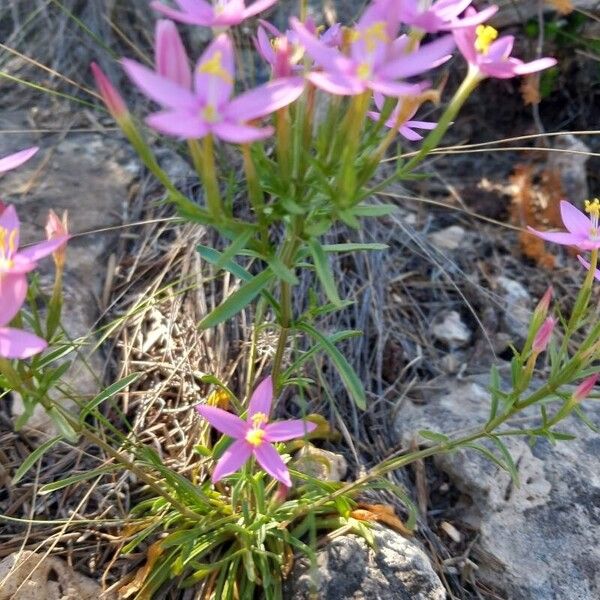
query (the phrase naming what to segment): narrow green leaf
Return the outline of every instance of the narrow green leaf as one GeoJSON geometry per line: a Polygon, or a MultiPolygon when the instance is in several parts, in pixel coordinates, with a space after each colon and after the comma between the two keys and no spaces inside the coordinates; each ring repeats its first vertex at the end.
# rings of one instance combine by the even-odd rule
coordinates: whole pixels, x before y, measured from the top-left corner
{"type": "Polygon", "coordinates": [[[287,267],[277,255],[268,258],[268,263],[271,269],[276,276],[280,279],[292,285],[298,285],[298,279],[295,274],[293,270],[287,267]]]}
{"type": "Polygon", "coordinates": [[[417,433],[422,437],[428,440],[438,443],[445,443],[451,439],[446,435],[428,430],[421,430],[417,433]]]}
{"type": "Polygon", "coordinates": [[[303,331],[316,340],[321,345],[332,361],[338,371],[341,378],[348,393],[358,407],[362,410],[366,410],[366,396],[361,382],[357,374],[340,351],[333,345],[333,343],[320,332],[307,323],[302,322],[297,324],[297,328],[303,331]]]}
{"type": "Polygon", "coordinates": [[[366,251],[381,251],[386,250],[390,247],[386,244],[378,243],[343,243],[339,244],[322,245],[322,250],[327,253],[333,252],[334,253],[343,252],[366,251]]]}
{"type": "Polygon", "coordinates": [[[500,377],[499,372],[495,364],[491,367],[490,380],[490,391],[492,400],[491,405],[489,421],[493,420],[497,416],[497,412],[499,404],[500,397],[498,392],[500,391],[500,377]]]}
{"type": "Polygon", "coordinates": [[[243,281],[249,281],[253,278],[251,274],[233,260],[222,261],[223,254],[215,249],[202,245],[198,245],[196,249],[203,259],[212,264],[228,271],[243,281]]]}
{"type": "Polygon", "coordinates": [[[262,272],[245,283],[235,292],[228,297],[222,304],[206,316],[198,325],[199,329],[207,329],[215,326],[230,318],[240,312],[244,308],[261,292],[274,277],[274,273],[269,268],[262,272]]]}
{"type": "Polygon", "coordinates": [[[218,268],[225,268],[225,266],[231,263],[233,258],[238,255],[241,250],[245,249],[247,244],[254,234],[252,230],[248,229],[235,238],[228,248],[223,252],[221,254],[215,266],[218,268]]]}
{"type": "Polygon", "coordinates": [[[353,208],[354,215],[364,217],[377,217],[386,216],[395,212],[399,209],[396,205],[389,204],[371,205],[359,204],[353,208]]]}
{"type": "Polygon", "coordinates": [[[125,389],[140,377],[141,373],[132,373],[107,387],[99,394],[82,408],[80,419],[83,420],[87,415],[93,411],[103,402],[116,395],[125,389]]]}
{"type": "Polygon", "coordinates": [[[44,454],[62,440],[62,436],[56,436],[35,449],[23,462],[16,471],[12,479],[12,484],[16,485],[36,462],[42,458],[44,454]]]}
{"type": "Polygon", "coordinates": [[[61,480],[43,485],[39,490],[39,495],[45,495],[64,488],[70,485],[91,479],[95,477],[99,477],[105,474],[118,470],[122,468],[120,465],[110,465],[81,473],[61,480]]]}
{"type": "Polygon", "coordinates": [[[514,485],[517,487],[520,487],[519,475],[518,470],[513,458],[508,449],[498,436],[490,436],[491,441],[494,443],[502,455],[514,485]]]}
{"type": "Polygon", "coordinates": [[[330,302],[340,306],[341,302],[332,272],[326,255],[322,247],[315,238],[309,240],[308,245],[313,259],[316,272],[324,291],[330,302]]]}

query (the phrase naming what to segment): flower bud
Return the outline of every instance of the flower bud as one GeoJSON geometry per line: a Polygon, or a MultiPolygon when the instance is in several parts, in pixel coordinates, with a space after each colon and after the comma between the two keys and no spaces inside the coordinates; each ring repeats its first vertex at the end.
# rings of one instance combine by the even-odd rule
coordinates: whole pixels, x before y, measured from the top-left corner
{"type": "Polygon", "coordinates": [[[107,108],[116,121],[121,121],[129,114],[125,102],[107,77],[96,63],[91,63],[91,69],[98,89],[107,108]]]}
{"type": "Polygon", "coordinates": [[[187,89],[192,88],[192,75],[187,54],[180,36],[176,27],[172,21],[165,19],[157,20],[156,26],[155,41],[155,67],[158,74],[178,84],[187,89]]]}
{"type": "MultiPolygon", "coordinates": [[[[48,241],[58,238],[68,236],[68,215],[67,211],[63,211],[62,219],[52,210],[50,210],[48,216],[45,228],[48,241]]],[[[62,270],[64,267],[66,256],[66,242],[53,252],[53,256],[57,269],[62,270]]]]}
{"type": "Polygon", "coordinates": [[[590,394],[594,387],[597,381],[600,376],[600,374],[594,374],[583,381],[576,389],[573,395],[573,400],[578,403],[582,401],[590,394]]]}
{"type": "Polygon", "coordinates": [[[535,337],[532,346],[533,353],[537,355],[545,351],[550,341],[556,322],[553,317],[549,317],[543,322],[535,337]]]}
{"type": "Polygon", "coordinates": [[[540,316],[540,320],[545,318],[549,309],[553,294],[553,287],[550,285],[539,302],[534,311],[534,316],[540,316]]]}

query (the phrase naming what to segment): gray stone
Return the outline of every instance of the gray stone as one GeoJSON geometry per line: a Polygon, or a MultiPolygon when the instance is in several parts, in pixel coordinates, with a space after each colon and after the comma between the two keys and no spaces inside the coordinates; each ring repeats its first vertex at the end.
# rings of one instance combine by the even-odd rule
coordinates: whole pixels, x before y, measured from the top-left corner
{"type": "Polygon", "coordinates": [[[466,233],[464,229],[456,224],[433,233],[429,236],[431,241],[438,249],[447,250],[455,250],[464,245],[466,233]]]}
{"type": "MultiPolygon", "coordinates": [[[[514,486],[508,474],[478,453],[468,450],[434,457],[435,465],[447,474],[465,497],[456,509],[462,520],[480,531],[471,557],[479,563],[478,578],[515,600],[595,600],[600,597],[600,548],[597,541],[600,537],[600,437],[578,421],[570,420],[563,429],[578,436],[578,440],[551,445],[544,440],[531,447],[525,439],[509,438],[505,440],[519,471],[520,487],[514,486]]],[[[484,424],[489,411],[490,399],[485,387],[476,382],[457,382],[449,379],[447,386],[449,392],[430,397],[428,403],[418,406],[407,402],[398,414],[395,426],[401,441],[407,445],[421,428],[446,433],[484,424]]],[[[594,422],[600,422],[600,407],[588,402],[583,406],[594,422]]]]}
{"type": "MultiPolygon", "coordinates": [[[[518,24],[522,24],[529,20],[537,15],[539,0],[520,0],[517,2],[514,0],[497,0],[495,3],[500,9],[497,15],[492,19],[492,23],[498,27],[503,27],[518,24]]],[[[599,4],[598,0],[571,0],[571,4],[576,8],[590,11],[598,8],[599,4]]],[[[545,12],[550,12],[555,10],[550,2],[543,0],[542,7],[545,12]]]]}
{"type": "Polygon", "coordinates": [[[431,333],[436,339],[446,344],[451,349],[459,348],[468,344],[471,339],[471,332],[461,318],[460,314],[456,311],[450,311],[441,313],[435,317],[431,325],[431,333]]]}
{"type": "Polygon", "coordinates": [[[532,305],[532,300],[530,295],[526,288],[519,282],[504,276],[501,276],[496,279],[497,291],[501,298],[505,308],[503,318],[504,324],[508,332],[514,339],[522,339],[526,334],[531,315],[532,305]]]}
{"type": "Polygon", "coordinates": [[[414,542],[386,529],[375,528],[376,550],[371,549],[361,537],[347,536],[336,538],[317,553],[317,570],[312,574],[306,560],[297,561],[284,597],[290,600],[308,600],[314,597],[325,600],[445,600],[447,595],[425,552],[414,542]]]}
{"type": "Polygon", "coordinates": [[[587,179],[587,166],[590,156],[590,148],[580,139],[572,135],[568,134],[559,136],[553,141],[553,147],[563,152],[550,152],[547,161],[548,170],[559,174],[565,197],[571,199],[577,203],[589,198],[589,191],[587,179]]]}

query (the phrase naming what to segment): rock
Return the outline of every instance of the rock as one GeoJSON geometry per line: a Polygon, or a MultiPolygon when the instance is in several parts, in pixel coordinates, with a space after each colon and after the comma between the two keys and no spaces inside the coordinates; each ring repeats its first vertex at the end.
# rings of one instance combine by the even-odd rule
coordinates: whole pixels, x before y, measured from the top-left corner
{"type": "Polygon", "coordinates": [[[347,474],[348,466],[347,462],[343,455],[318,448],[310,444],[305,444],[293,458],[293,464],[294,468],[301,472],[322,480],[337,481],[342,481],[347,474]]]}
{"type": "MultiPolygon", "coordinates": [[[[531,447],[524,438],[506,438],[505,442],[518,468],[521,487],[514,487],[509,475],[478,453],[465,450],[433,458],[436,466],[447,474],[465,498],[453,510],[462,520],[478,530],[478,537],[471,556],[479,565],[478,578],[495,589],[503,590],[501,596],[513,599],[557,600],[594,600],[600,597],[600,548],[597,541],[600,537],[600,438],[580,422],[572,420],[564,428],[579,437],[573,442],[560,442],[553,446],[544,440],[531,447]]],[[[407,402],[398,414],[395,426],[401,442],[407,445],[421,428],[447,433],[485,423],[489,411],[490,399],[484,383],[449,380],[446,387],[450,392],[431,397],[427,403],[419,406],[407,402]]],[[[600,407],[588,402],[583,407],[594,422],[600,422],[600,407]]]]}
{"type": "Polygon", "coordinates": [[[446,344],[450,349],[454,349],[462,347],[468,344],[471,339],[471,332],[462,320],[460,314],[456,311],[449,311],[440,314],[435,317],[431,326],[431,333],[436,339],[446,344]]]}
{"type": "Polygon", "coordinates": [[[20,553],[13,553],[0,562],[0,600],[96,600],[101,597],[105,600],[116,600],[116,596],[112,594],[102,594],[102,589],[96,582],[72,570],[62,559],[28,551],[24,551],[20,553]]]}
{"type": "Polygon", "coordinates": [[[447,250],[455,250],[463,245],[466,235],[464,228],[454,225],[431,234],[429,237],[433,245],[435,245],[438,249],[447,250]]]}
{"type": "MultiPolygon", "coordinates": [[[[22,136],[18,139],[5,137],[0,142],[0,156],[34,144],[44,145],[37,156],[22,167],[3,176],[0,186],[4,200],[15,204],[22,222],[22,244],[45,239],[44,224],[50,208],[59,213],[66,209],[69,213],[70,231],[74,233],[105,229],[122,224],[128,200],[128,189],[138,172],[138,164],[126,142],[98,134],[78,134],[53,144],[51,140],[40,140],[22,136]]],[[[72,394],[84,400],[97,394],[101,384],[103,361],[101,356],[94,348],[95,338],[91,335],[100,313],[99,302],[106,278],[106,267],[117,238],[117,231],[103,231],[79,236],[69,242],[64,287],[63,325],[70,339],[80,341],[78,357],[72,355],[67,358],[75,363],[62,379],[62,386],[68,394],[53,392],[56,400],[72,405],[68,395],[72,394]]],[[[41,407],[37,407],[27,426],[32,429],[43,430],[51,436],[56,429],[41,407]]],[[[49,295],[53,282],[54,265],[51,257],[40,262],[39,274],[42,290],[49,295]]],[[[17,113],[0,117],[0,127],[13,128],[23,123],[24,115],[17,113]]],[[[24,409],[20,397],[13,397],[13,415],[21,415],[24,409]]]]}
{"type": "Polygon", "coordinates": [[[590,149],[581,139],[569,134],[558,136],[553,142],[553,147],[565,152],[550,152],[547,161],[547,168],[559,174],[563,190],[564,196],[577,204],[581,203],[590,196],[587,180],[587,165],[589,158],[590,149]]]}
{"type": "Polygon", "coordinates": [[[317,571],[312,575],[306,560],[300,560],[296,564],[284,597],[290,600],[308,600],[315,597],[324,600],[446,600],[446,593],[425,552],[414,542],[386,529],[375,528],[376,550],[370,549],[363,538],[352,536],[338,537],[317,553],[317,571]],[[316,595],[311,595],[314,586],[316,595]]]}
{"type": "Polygon", "coordinates": [[[532,305],[532,300],[530,295],[526,288],[519,282],[504,276],[500,276],[496,280],[498,294],[501,296],[505,308],[503,317],[504,323],[508,332],[513,338],[522,339],[526,335],[531,315],[532,305]]]}
{"type": "MultiPolygon", "coordinates": [[[[497,27],[505,27],[511,25],[522,24],[537,15],[538,5],[538,0],[521,0],[517,2],[514,0],[498,0],[495,2],[500,8],[498,13],[492,20],[493,25],[497,27]]],[[[593,10],[597,8],[598,4],[597,0],[569,0],[574,9],[593,10]]],[[[557,10],[553,7],[551,2],[546,1],[542,2],[545,12],[551,12],[557,10]]]]}

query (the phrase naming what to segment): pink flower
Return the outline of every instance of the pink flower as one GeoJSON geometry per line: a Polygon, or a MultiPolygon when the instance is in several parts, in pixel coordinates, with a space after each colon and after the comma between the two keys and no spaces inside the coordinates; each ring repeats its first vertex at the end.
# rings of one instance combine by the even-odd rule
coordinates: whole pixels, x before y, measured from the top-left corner
{"type": "MultiPolygon", "coordinates": [[[[391,114],[385,124],[387,128],[392,128],[396,127],[401,135],[410,141],[418,141],[424,138],[413,129],[433,130],[438,123],[435,122],[411,120],[418,110],[419,103],[414,103],[414,108],[410,107],[411,99],[409,98],[399,99],[397,106],[391,114]],[[401,114],[404,118],[399,124],[398,119],[401,114]]],[[[375,94],[375,103],[379,110],[383,110],[384,102],[384,97],[380,94],[375,94]]],[[[368,116],[374,120],[379,121],[381,117],[381,113],[373,112],[369,112],[368,116]]]]}
{"type": "MultiPolygon", "coordinates": [[[[459,49],[471,66],[477,70],[482,78],[487,77],[506,79],[539,71],[552,67],[556,64],[556,60],[552,58],[543,58],[527,63],[510,56],[514,43],[514,36],[506,36],[498,38],[498,32],[491,26],[481,24],[452,30],[459,49]]],[[[466,13],[468,19],[475,19],[480,15],[473,8],[469,8],[466,13]]]]}
{"type": "Polygon", "coordinates": [[[2,173],[17,168],[27,161],[38,152],[39,148],[37,147],[31,147],[0,159],[0,173],[2,173]]]}
{"type": "MultiPolygon", "coordinates": [[[[590,267],[591,269],[591,264],[582,257],[582,256],[578,255],[577,257],[580,263],[589,271],[590,267]]],[[[600,269],[596,268],[595,271],[594,275],[595,279],[596,279],[600,281],[600,269]]]]}
{"type": "Polygon", "coordinates": [[[600,376],[600,374],[595,374],[585,379],[576,389],[573,395],[574,402],[580,402],[584,400],[591,392],[596,384],[597,381],[600,376]]]}
{"type": "Polygon", "coordinates": [[[10,275],[23,276],[37,267],[37,261],[55,251],[66,243],[68,236],[61,236],[19,250],[20,223],[14,205],[9,205],[0,216],[0,287],[4,284],[5,278],[10,275]]]}
{"type": "Polygon", "coordinates": [[[123,65],[128,75],[147,96],[167,109],[149,116],[146,122],[153,128],[168,135],[186,139],[198,139],[210,134],[232,143],[248,143],[267,137],[273,133],[272,127],[260,128],[245,124],[249,121],[261,118],[295,101],[302,93],[304,85],[302,78],[293,77],[280,79],[246,92],[231,100],[234,84],[234,59],[232,42],[226,34],[219,34],[202,54],[194,71],[194,92],[132,60],[123,59],[123,65]]]}
{"type": "Polygon", "coordinates": [[[212,481],[216,482],[238,470],[253,456],[267,473],[289,488],[292,484],[288,470],[276,449],[271,443],[285,441],[301,437],[317,428],[315,424],[301,420],[292,420],[269,423],[269,418],[273,396],[273,383],[271,377],[267,377],[258,385],[251,398],[246,421],[231,413],[215,407],[204,405],[196,406],[197,411],[215,428],[235,440],[219,460],[212,476],[212,481]]]}
{"type": "Polygon", "coordinates": [[[27,290],[27,282],[25,276],[20,274],[11,274],[1,277],[0,282],[0,357],[8,359],[23,359],[28,358],[43,351],[47,345],[46,341],[30,333],[7,326],[19,311],[25,299],[27,290]]]}
{"type": "Polygon", "coordinates": [[[192,85],[193,79],[188,57],[182,41],[174,22],[166,20],[158,20],[156,24],[155,41],[155,64],[156,72],[163,77],[170,80],[187,89],[192,89],[192,85]]]}
{"type": "Polygon", "coordinates": [[[600,231],[599,226],[600,204],[600,200],[596,199],[593,202],[586,201],[585,206],[585,211],[591,216],[589,217],[567,201],[560,201],[561,217],[568,232],[540,232],[528,226],[528,230],[535,235],[547,241],[564,245],[575,246],[582,250],[591,250],[600,248],[600,231]]]}
{"type": "Polygon", "coordinates": [[[438,0],[429,7],[420,0],[400,0],[399,13],[400,20],[405,23],[428,33],[435,33],[439,31],[447,31],[459,28],[477,26],[492,17],[498,10],[498,6],[492,6],[478,13],[472,14],[460,20],[459,16],[471,5],[472,0],[438,0]]]}
{"type": "Polygon", "coordinates": [[[545,351],[549,343],[557,321],[553,317],[548,317],[543,323],[537,333],[532,344],[532,349],[535,355],[545,351]]]}
{"type": "Polygon", "coordinates": [[[451,36],[445,36],[410,52],[406,52],[410,41],[406,36],[396,39],[397,25],[395,19],[390,19],[389,2],[376,2],[367,9],[350,35],[349,56],[334,48],[328,47],[295,18],[291,20],[292,27],[297,34],[300,42],[322,71],[314,71],[306,75],[314,85],[330,93],[340,95],[356,95],[361,94],[369,89],[390,96],[404,96],[418,94],[423,88],[423,84],[411,84],[396,80],[418,75],[443,63],[450,57],[454,44],[451,36]]]}
{"type": "Polygon", "coordinates": [[[157,1],[151,3],[151,7],[172,19],[179,22],[210,27],[226,27],[236,25],[249,18],[254,16],[275,4],[277,0],[257,0],[247,7],[245,0],[217,0],[214,6],[205,0],[175,0],[180,10],[171,8],[157,1]]]}

